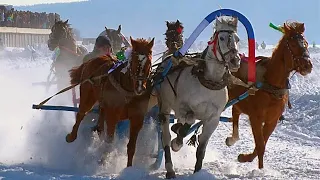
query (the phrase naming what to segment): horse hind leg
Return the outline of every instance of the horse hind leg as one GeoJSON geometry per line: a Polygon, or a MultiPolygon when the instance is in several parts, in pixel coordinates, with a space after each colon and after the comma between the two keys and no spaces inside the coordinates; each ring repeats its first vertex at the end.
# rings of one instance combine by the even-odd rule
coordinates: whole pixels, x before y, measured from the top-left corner
{"type": "Polygon", "coordinates": [[[92,91],[83,93],[83,87],[80,87],[82,92],[79,93],[83,96],[80,96],[80,98],[79,111],[76,116],[76,121],[72,129],[71,133],[67,134],[66,138],[66,142],[70,143],[74,141],[77,137],[78,130],[81,122],[83,119],[85,115],[93,106],[96,101],[92,96],[88,96],[91,94],[93,94],[92,91]]]}
{"type": "Polygon", "coordinates": [[[235,144],[239,139],[239,117],[241,113],[235,108],[237,107],[232,107],[232,120],[231,120],[233,127],[232,137],[227,137],[226,140],[226,144],[227,146],[231,146],[235,144]]]}
{"type": "Polygon", "coordinates": [[[218,126],[220,117],[213,117],[208,120],[204,121],[203,125],[203,129],[202,132],[199,137],[199,146],[197,147],[196,156],[196,162],[194,172],[195,173],[201,170],[202,168],[203,160],[205,156],[205,153],[208,142],[210,137],[217,127],[218,126]]]}

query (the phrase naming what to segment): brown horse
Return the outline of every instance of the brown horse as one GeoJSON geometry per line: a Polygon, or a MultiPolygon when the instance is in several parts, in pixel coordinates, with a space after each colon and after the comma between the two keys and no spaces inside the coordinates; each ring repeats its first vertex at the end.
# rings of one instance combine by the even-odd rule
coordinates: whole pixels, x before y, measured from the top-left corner
{"type": "MultiPolygon", "coordinates": [[[[228,137],[225,143],[229,146],[233,145],[239,139],[238,124],[240,113],[248,114],[255,142],[255,150],[250,154],[241,154],[237,157],[239,162],[252,162],[255,157],[258,156],[259,163],[258,165],[259,169],[263,168],[263,157],[268,139],[274,130],[288,100],[289,78],[291,72],[295,71],[304,76],[312,72],[312,65],[308,50],[308,44],[303,35],[305,28],[303,23],[294,22],[292,23],[284,23],[283,30],[283,36],[274,50],[271,57],[259,57],[262,59],[257,62],[257,73],[256,71],[257,82],[262,82],[262,87],[253,95],[241,101],[233,106],[232,111],[233,130],[232,137],[228,137]]],[[[232,99],[236,98],[246,90],[242,86],[229,87],[229,98],[232,99]]],[[[233,74],[237,77],[247,83],[247,63],[243,62],[238,72],[233,74]]]]}
{"type": "Polygon", "coordinates": [[[107,140],[110,144],[114,138],[115,128],[117,123],[122,120],[129,119],[130,121],[130,138],[127,147],[128,161],[126,166],[132,166],[132,162],[135,151],[137,136],[143,125],[144,117],[147,111],[148,101],[151,92],[151,88],[147,88],[147,81],[151,71],[152,49],[154,42],[154,38],[149,42],[144,39],[133,40],[130,36],[132,47],[132,51],[128,61],[120,66],[107,76],[106,74],[116,60],[109,56],[99,57],[86,62],[80,66],[70,70],[71,84],[76,84],[88,80],[90,82],[81,83],[80,88],[80,97],[79,112],[77,113],[76,120],[71,133],[66,136],[66,142],[72,142],[76,139],[79,126],[85,114],[92,109],[93,105],[99,101],[100,106],[98,131],[102,132],[104,129],[104,120],[107,125],[107,140]]]}

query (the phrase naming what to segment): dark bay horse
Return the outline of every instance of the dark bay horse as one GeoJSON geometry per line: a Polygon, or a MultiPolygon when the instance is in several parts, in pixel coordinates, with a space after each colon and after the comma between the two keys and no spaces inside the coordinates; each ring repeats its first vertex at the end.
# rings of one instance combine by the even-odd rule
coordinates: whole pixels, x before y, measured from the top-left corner
{"type": "Polygon", "coordinates": [[[55,51],[59,47],[59,53],[56,58],[52,64],[58,83],[58,89],[61,89],[67,85],[69,80],[68,77],[68,70],[75,66],[79,66],[82,62],[83,56],[88,53],[84,46],[77,46],[76,43],[72,29],[68,23],[68,20],[65,21],[55,21],[55,23],[52,27],[48,42],[48,47],[51,51],[55,51]]]}
{"type": "MultiPolygon", "coordinates": [[[[177,51],[177,50],[183,46],[183,28],[184,28],[182,24],[178,19],[176,22],[172,21],[173,22],[165,21],[166,23],[167,29],[165,33],[164,32],[167,49],[163,54],[162,57],[162,61],[164,61],[166,57],[167,56],[172,54],[177,51]]],[[[148,107],[148,111],[155,106],[158,105],[158,100],[156,95],[151,95],[150,98],[148,107]]],[[[154,77],[155,80],[162,77],[159,76],[162,75],[158,72],[166,66],[166,62],[162,62],[158,67],[157,71],[157,75],[160,77],[154,77]]]]}
{"type": "Polygon", "coordinates": [[[173,54],[176,51],[183,46],[183,30],[184,28],[182,24],[178,19],[176,22],[172,22],[166,21],[167,31],[166,29],[165,36],[165,43],[168,49],[163,58],[167,55],[173,54]]]}
{"type": "MultiPolygon", "coordinates": [[[[229,146],[233,145],[239,139],[238,124],[240,114],[244,113],[249,116],[249,118],[255,143],[255,148],[253,152],[249,154],[241,154],[237,157],[239,162],[252,162],[257,155],[258,157],[258,165],[259,169],[263,168],[263,158],[267,141],[274,130],[288,100],[289,78],[291,72],[295,71],[304,76],[312,72],[312,65],[308,50],[308,44],[303,35],[305,30],[304,23],[294,22],[292,23],[284,23],[282,28],[283,36],[274,50],[271,57],[259,57],[262,59],[257,62],[257,69],[256,73],[257,81],[263,83],[262,88],[253,95],[233,105],[232,112],[233,131],[232,136],[226,139],[226,144],[229,146]]],[[[229,87],[229,99],[235,99],[247,89],[239,86],[229,87]]],[[[247,82],[247,62],[242,62],[239,71],[233,74],[245,82],[247,82]]]]}
{"type": "Polygon", "coordinates": [[[95,103],[99,101],[100,107],[98,129],[101,133],[104,129],[104,120],[107,125],[107,140],[109,143],[113,142],[116,125],[119,121],[129,119],[130,121],[130,136],[127,148],[128,159],[127,166],[132,166],[132,162],[135,151],[137,137],[143,125],[144,118],[147,110],[151,88],[147,88],[147,84],[148,78],[151,72],[152,48],[154,44],[154,38],[149,42],[144,39],[133,40],[130,36],[132,47],[132,51],[128,61],[117,68],[117,69],[107,76],[106,74],[116,61],[111,56],[107,56],[95,58],[84,63],[80,66],[70,70],[71,84],[76,84],[88,80],[90,82],[81,83],[80,88],[80,99],[79,112],[77,113],[76,120],[71,133],[66,136],[66,141],[70,143],[74,141],[77,137],[78,129],[83,118],[87,112],[91,110],[95,103]],[[94,80],[93,77],[101,77],[94,80]]]}

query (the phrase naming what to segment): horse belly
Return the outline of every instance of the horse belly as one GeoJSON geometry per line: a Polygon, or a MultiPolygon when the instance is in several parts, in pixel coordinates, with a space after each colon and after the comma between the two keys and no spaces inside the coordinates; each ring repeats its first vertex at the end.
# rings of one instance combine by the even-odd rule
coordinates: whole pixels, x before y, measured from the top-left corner
{"type": "Polygon", "coordinates": [[[125,96],[121,95],[122,94],[116,91],[104,91],[103,97],[103,101],[106,106],[117,107],[124,106],[127,102],[128,99],[125,98],[125,96]]]}

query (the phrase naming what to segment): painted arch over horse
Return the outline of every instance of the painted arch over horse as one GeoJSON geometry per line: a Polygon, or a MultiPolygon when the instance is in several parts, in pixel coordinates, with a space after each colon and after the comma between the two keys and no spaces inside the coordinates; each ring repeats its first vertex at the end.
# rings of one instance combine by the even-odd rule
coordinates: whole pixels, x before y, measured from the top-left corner
{"type": "MultiPolygon", "coordinates": [[[[289,81],[290,73],[294,71],[304,76],[312,72],[312,64],[308,49],[308,44],[303,34],[305,30],[304,23],[294,22],[291,23],[287,22],[280,28],[283,33],[283,35],[274,49],[271,57],[265,57],[261,56],[256,59],[262,59],[256,62],[256,72],[257,82],[262,82],[262,87],[253,95],[233,105],[232,112],[233,131],[232,136],[226,139],[226,143],[229,147],[239,140],[239,132],[238,128],[239,116],[243,113],[249,116],[249,118],[255,143],[255,148],[253,152],[249,154],[241,154],[237,157],[239,162],[252,162],[257,155],[258,157],[258,165],[259,169],[263,168],[263,158],[267,142],[269,138],[276,126],[279,118],[284,111],[285,105],[288,100],[288,93],[290,88],[289,81]]],[[[238,72],[234,73],[235,76],[246,82],[248,65],[246,61],[243,61],[238,72]]],[[[242,87],[238,86],[231,86],[229,89],[229,98],[232,99],[236,98],[246,90],[242,87]]]]}
{"type": "Polygon", "coordinates": [[[147,111],[148,101],[152,89],[147,87],[147,82],[151,72],[152,49],[154,44],[154,38],[149,42],[144,39],[139,39],[135,40],[130,37],[132,47],[132,51],[128,61],[122,64],[110,74],[106,73],[114,66],[114,63],[118,61],[109,56],[98,57],[84,63],[80,66],[70,70],[71,84],[76,84],[80,83],[80,97],[79,112],[77,113],[76,120],[71,133],[66,136],[66,142],[73,142],[77,137],[78,129],[83,118],[87,112],[91,110],[97,101],[100,105],[98,130],[100,133],[104,131],[104,121],[107,125],[107,142],[112,143],[114,136],[116,125],[119,121],[129,119],[130,121],[130,136],[127,148],[128,159],[127,166],[132,166],[132,162],[135,152],[137,136],[143,125],[144,118],[147,111]]]}
{"type": "Polygon", "coordinates": [[[105,26],[105,30],[100,33],[99,36],[103,36],[106,35],[110,39],[113,50],[114,53],[119,52],[121,49],[123,44],[125,47],[129,47],[131,46],[129,42],[121,32],[122,27],[119,25],[118,29],[110,29],[106,27],[105,26]]]}
{"type": "MultiPolygon", "coordinates": [[[[196,61],[199,65],[177,66],[171,70],[157,89],[159,97],[158,99],[160,112],[159,117],[163,134],[162,139],[165,155],[165,166],[167,171],[166,178],[174,178],[175,174],[171,158],[170,145],[173,151],[179,151],[183,144],[183,140],[191,126],[197,118],[203,122],[203,130],[200,136],[196,156],[197,159],[194,172],[199,171],[202,167],[202,162],[204,158],[207,144],[210,137],[218,125],[221,114],[228,100],[227,86],[230,74],[228,70],[237,71],[240,66],[240,58],[238,54],[238,48],[239,38],[237,34],[237,30],[238,18],[218,17],[215,23],[215,31],[204,59],[190,59],[196,61]],[[169,127],[170,110],[174,110],[177,123],[172,126],[172,130],[177,134],[177,137],[171,141],[171,137],[169,127]]],[[[189,57],[184,57],[181,59],[177,59],[180,63],[190,61],[189,57]]]]}
{"type": "Polygon", "coordinates": [[[83,56],[88,53],[87,49],[83,46],[77,46],[72,29],[68,23],[68,20],[64,21],[59,20],[54,22],[56,23],[52,26],[50,36],[49,34],[48,46],[49,50],[54,51],[58,53],[52,65],[54,69],[58,82],[58,89],[62,89],[66,85],[68,84],[68,70],[75,66],[79,66],[82,62],[83,56]]]}

